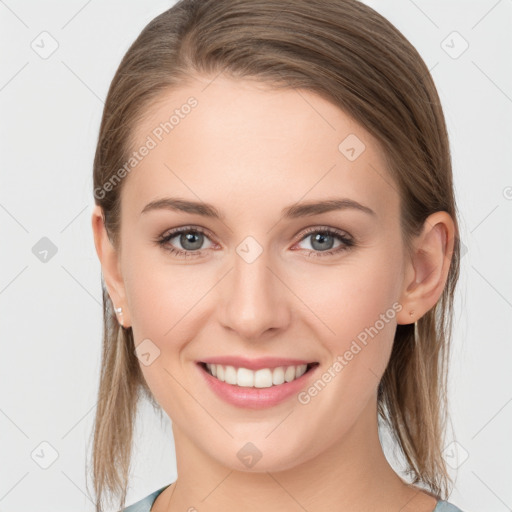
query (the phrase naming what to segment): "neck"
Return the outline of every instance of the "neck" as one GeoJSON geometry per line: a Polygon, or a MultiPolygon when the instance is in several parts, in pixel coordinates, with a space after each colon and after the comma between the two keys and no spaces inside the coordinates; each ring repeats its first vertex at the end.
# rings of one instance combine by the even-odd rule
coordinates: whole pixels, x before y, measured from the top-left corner
{"type": "Polygon", "coordinates": [[[436,500],[405,483],[394,471],[386,460],[378,435],[377,411],[375,398],[369,402],[356,423],[329,449],[302,463],[284,471],[242,471],[222,465],[196,446],[181,428],[173,424],[177,460],[178,478],[175,484],[162,493],[152,509],[153,512],[182,510],[233,511],[243,508],[244,512],[280,512],[284,510],[331,510],[344,511],[365,510],[382,511],[394,509],[406,512],[416,498],[417,510],[432,511],[435,507],[436,500]]]}

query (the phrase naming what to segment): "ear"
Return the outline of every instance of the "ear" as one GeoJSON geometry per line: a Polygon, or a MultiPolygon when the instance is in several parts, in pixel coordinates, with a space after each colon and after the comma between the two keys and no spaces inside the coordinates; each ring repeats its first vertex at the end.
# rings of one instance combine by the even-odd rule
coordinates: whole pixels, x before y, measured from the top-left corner
{"type": "Polygon", "coordinates": [[[103,211],[99,205],[95,205],[92,214],[92,226],[96,251],[101,264],[103,278],[109,295],[115,308],[122,307],[122,315],[116,313],[119,322],[123,327],[127,328],[131,325],[123,278],[121,273],[120,256],[109,238],[104,224],[103,211]]]}
{"type": "Polygon", "coordinates": [[[404,308],[397,315],[397,324],[410,324],[415,322],[431,309],[436,304],[444,289],[453,253],[455,233],[455,226],[452,218],[447,212],[439,211],[430,215],[425,221],[422,232],[414,242],[414,249],[407,259],[405,267],[403,286],[400,302],[404,308]]]}

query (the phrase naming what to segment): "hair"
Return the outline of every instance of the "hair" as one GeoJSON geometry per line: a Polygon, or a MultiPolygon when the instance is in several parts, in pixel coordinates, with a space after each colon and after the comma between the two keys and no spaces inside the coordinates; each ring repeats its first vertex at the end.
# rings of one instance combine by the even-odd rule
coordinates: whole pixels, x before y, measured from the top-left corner
{"type": "MultiPolygon", "coordinates": [[[[124,180],[105,193],[97,194],[127,161],[134,142],[134,130],[153,104],[174,88],[183,87],[193,76],[214,77],[220,72],[232,79],[253,80],[276,88],[309,90],[321,96],[348,114],[377,139],[385,155],[386,166],[400,197],[400,225],[405,248],[411,252],[413,240],[421,231],[427,216],[437,211],[447,211],[454,221],[456,233],[447,280],[439,301],[414,324],[397,326],[389,362],[377,390],[378,419],[388,427],[403,456],[404,470],[410,480],[441,499],[447,498],[451,482],[442,454],[447,417],[447,378],[455,286],[459,277],[460,245],[448,136],[440,100],[430,73],[416,49],[391,23],[373,9],[355,0],[182,0],[149,22],[126,52],[111,83],[105,103],[95,155],[93,174],[95,203],[101,206],[105,228],[115,248],[120,249],[120,201],[124,180]]],[[[125,506],[136,411],[142,393],[156,409],[160,409],[145,381],[136,356],[132,329],[119,326],[102,276],[104,328],[102,357],[93,443],[93,476],[98,512],[103,496],[118,496],[121,509],[125,506]]]]}

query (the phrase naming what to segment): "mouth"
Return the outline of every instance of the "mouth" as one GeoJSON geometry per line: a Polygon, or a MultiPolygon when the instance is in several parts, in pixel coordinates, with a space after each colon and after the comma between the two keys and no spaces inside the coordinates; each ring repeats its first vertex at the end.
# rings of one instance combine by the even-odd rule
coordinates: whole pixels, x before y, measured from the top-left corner
{"type": "Polygon", "coordinates": [[[300,379],[319,365],[318,361],[302,364],[288,365],[284,364],[279,366],[261,368],[254,370],[240,366],[228,365],[203,362],[197,362],[198,366],[211,377],[219,381],[232,386],[240,388],[273,388],[282,386],[300,379]]]}

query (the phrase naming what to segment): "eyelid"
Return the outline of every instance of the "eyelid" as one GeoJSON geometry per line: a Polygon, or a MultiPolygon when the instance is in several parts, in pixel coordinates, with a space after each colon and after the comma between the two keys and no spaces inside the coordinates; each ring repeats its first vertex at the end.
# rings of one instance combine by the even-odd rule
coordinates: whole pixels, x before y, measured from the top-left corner
{"type": "MultiPolygon", "coordinates": [[[[313,225],[303,229],[296,238],[296,243],[303,240],[308,234],[324,231],[339,235],[347,239],[353,240],[353,237],[347,232],[343,230],[324,225],[313,225]]],[[[208,236],[212,241],[216,239],[208,229],[193,225],[188,225],[186,226],[182,226],[165,231],[158,239],[162,239],[170,237],[172,235],[173,237],[183,232],[198,232],[208,236]]]]}
{"type": "Polygon", "coordinates": [[[165,231],[162,235],[162,237],[167,237],[167,236],[179,234],[179,233],[184,232],[194,231],[206,234],[210,234],[210,232],[205,228],[199,227],[201,226],[189,225],[184,225],[186,226],[181,226],[174,228],[169,229],[165,231]]]}
{"type": "MultiPolygon", "coordinates": [[[[320,257],[334,255],[357,245],[355,240],[348,232],[334,227],[318,225],[313,225],[303,229],[295,242],[293,243],[292,247],[303,241],[310,235],[314,233],[327,233],[336,238],[341,242],[341,246],[334,249],[323,251],[319,251],[304,249],[309,255],[313,254],[320,257]]],[[[165,247],[172,239],[184,232],[196,232],[204,235],[214,244],[219,244],[215,240],[215,238],[208,229],[193,225],[186,225],[168,230],[155,240],[160,245],[166,250],[172,253],[176,253],[179,257],[190,256],[188,257],[200,256],[210,248],[188,251],[174,247],[175,246],[165,247]]]]}
{"type": "Polygon", "coordinates": [[[349,233],[344,230],[328,226],[317,225],[313,225],[313,226],[305,228],[301,232],[300,238],[297,240],[300,241],[308,235],[312,233],[321,232],[327,232],[338,235],[345,238],[349,239],[353,241],[353,237],[349,233]]]}
{"type": "Polygon", "coordinates": [[[173,238],[181,233],[196,232],[204,235],[208,238],[213,242],[215,239],[214,235],[208,230],[204,228],[197,226],[191,225],[189,226],[182,226],[175,228],[170,229],[166,231],[158,237],[158,240],[165,239],[173,238]]]}

